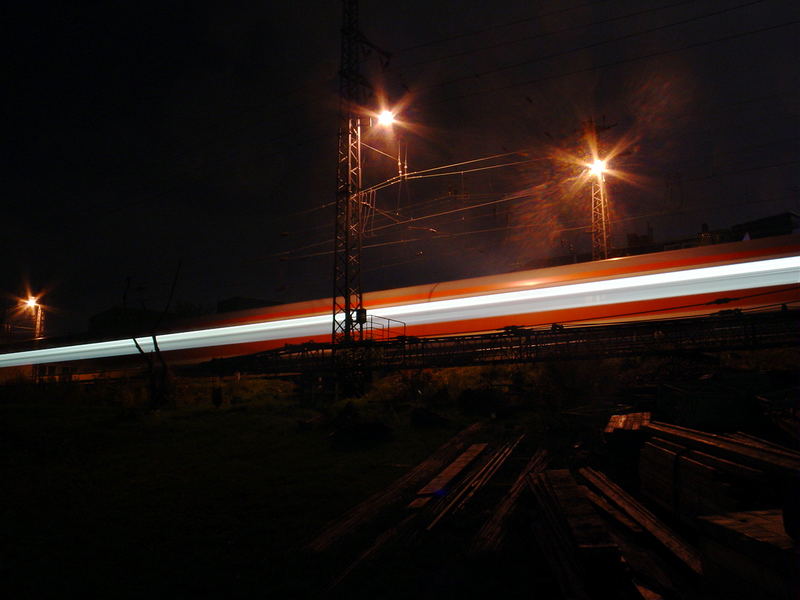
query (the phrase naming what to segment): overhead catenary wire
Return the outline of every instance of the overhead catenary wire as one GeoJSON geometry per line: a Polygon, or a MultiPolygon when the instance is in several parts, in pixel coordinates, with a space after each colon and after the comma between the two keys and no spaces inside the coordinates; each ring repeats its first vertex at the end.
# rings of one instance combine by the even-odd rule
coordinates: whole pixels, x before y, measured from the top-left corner
{"type": "MultiPolygon", "coordinates": [[[[321,209],[319,208],[324,208],[325,206],[329,206],[334,203],[329,203],[322,205],[319,207],[315,207],[311,209],[308,209],[308,211],[313,211],[321,209]]],[[[297,214],[303,214],[307,211],[301,211],[301,212],[297,214]]],[[[175,190],[168,190],[167,193],[168,193],[175,190]]]]}
{"type": "Polygon", "coordinates": [[[767,0],[751,0],[745,3],[681,20],[600,41],[543,55],[476,73],[433,84],[418,89],[422,90],[450,85],[464,80],[480,78],[492,74],[508,70],[577,52],[593,49],[610,43],[622,41],[668,29],[711,17],[717,16],[765,2],[767,0]]]}
{"type": "MultiPolygon", "coordinates": [[[[501,157],[530,153],[530,149],[492,155],[415,171],[414,174],[425,173],[501,157]]],[[[734,150],[727,150],[716,153],[716,156],[731,154],[738,154],[760,148],[796,141],[798,137],[791,137],[738,148],[734,150]]],[[[770,93],[770,94],[744,99],[718,106],[714,110],[715,115],[726,108],[759,101],[771,100],[782,95],[782,93],[770,93]]],[[[455,196],[448,195],[402,206],[403,213],[412,208],[429,204],[455,196]]],[[[336,202],[328,202],[317,207],[284,215],[285,218],[306,214],[332,206],[336,202]]],[[[314,231],[332,227],[333,222],[320,225],[291,230],[292,234],[314,231]]],[[[684,179],[682,183],[689,183],[706,179],[727,176],[727,171],[713,174],[684,179]]],[[[670,166],[671,169],[679,168],[683,169],[688,165],[693,165],[692,161],[684,161],[670,166]]],[[[380,183],[380,188],[397,183],[401,183],[398,178],[394,177],[389,180],[380,183]]],[[[744,169],[737,169],[735,173],[748,172],[754,167],[748,167],[744,169]]],[[[401,215],[399,206],[395,211],[395,216],[401,215]]],[[[468,197],[477,197],[481,194],[471,193],[468,197]]],[[[705,132],[707,133],[722,130],[717,128],[705,132]]],[[[675,118],[686,118],[686,114],[673,117],[675,118]]],[[[463,174],[463,171],[455,171],[451,174],[463,174]]]]}
{"type": "MultiPolygon", "coordinates": [[[[556,74],[533,80],[478,91],[449,98],[450,99],[459,99],[512,88],[599,69],[663,55],[725,41],[789,26],[799,24],[799,20],[741,33],[687,45],[680,48],[665,50],[611,62],[603,65],[556,74]]],[[[142,197],[126,202],[118,203],[113,207],[98,211],[96,206],[91,206],[84,209],[71,209],[70,214],[78,214],[80,210],[93,211],[95,216],[114,213],[128,207],[140,205],[146,202],[158,199],[183,188],[179,185],[169,186],[169,188],[146,194],[142,197]]],[[[294,144],[298,146],[321,139],[333,137],[333,134],[313,137],[294,144]]],[[[310,213],[327,205],[307,209],[310,213]]],[[[196,171],[207,168],[204,166],[199,166],[192,169],[196,171]]],[[[281,151],[276,148],[275,153],[281,151]]]]}
{"type": "Polygon", "coordinates": [[[516,88],[535,84],[580,74],[587,73],[649,59],[703,47],[719,43],[723,43],[750,36],[769,32],[800,24],[800,20],[795,20],[719,37],[714,39],[691,43],[680,47],[656,51],[631,57],[616,60],[597,65],[562,72],[514,83],[474,91],[442,98],[428,100],[427,104],[438,104],[516,88]]]}
{"type": "MultiPolygon", "coordinates": [[[[173,193],[179,190],[181,186],[172,186],[165,190],[160,190],[152,193],[148,193],[149,197],[142,200],[138,200],[138,199],[128,203],[124,203],[121,205],[118,203],[114,208],[107,211],[108,212],[116,212],[120,210],[125,207],[125,204],[133,206],[138,205],[144,202],[152,200],[156,200],[162,197],[167,194],[173,193]]],[[[597,3],[588,3],[583,5],[579,5],[575,7],[570,7],[566,9],[562,9],[553,12],[561,12],[592,5],[597,3]]],[[[94,212],[98,209],[95,205],[84,209],[88,211],[93,211],[95,215],[99,214],[103,214],[103,208],[99,212],[94,212]]],[[[258,108],[260,105],[254,105],[254,106],[244,108],[245,111],[258,108]]],[[[298,88],[297,90],[291,90],[284,94],[292,94],[298,91],[304,91],[298,88]]],[[[194,170],[199,170],[201,169],[206,170],[208,165],[200,166],[194,170]]],[[[539,18],[546,15],[547,13],[544,14],[535,16],[530,18],[532,19],[539,18]]],[[[706,42],[701,43],[701,45],[708,43],[714,43],[719,40],[713,40],[706,42]]],[[[679,51],[686,48],[681,48],[679,49],[669,50],[665,52],[679,51]]],[[[75,209],[74,206],[71,210],[70,214],[75,214],[75,209]]],[[[637,60],[643,57],[635,57],[629,60],[637,60]]],[[[486,90],[480,93],[487,93],[492,90],[486,90]]],[[[745,35],[751,32],[746,32],[743,34],[736,34],[739,35],[745,35]]],[[[598,65],[600,66],[594,68],[603,68],[603,65],[598,65]]],[[[514,85],[525,85],[524,81],[523,83],[514,85]]],[[[613,64],[619,64],[618,60],[617,62],[613,64]]],[[[627,59],[623,62],[629,61],[627,59]]],[[[460,37],[459,35],[454,37],[460,37]]]]}
{"type": "MultiPolygon", "coordinates": [[[[510,225],[463,232],[456,232],[409,239],[394,240],[364,244],[363,248],[367,249],[399,245],[423,241],[441,239],[449,239],[474,235],[517,229],[528,229],[532,225],[524,224],[522,225],[510,225]]],[[[646,214],[614,219],[610,220],[612,224],[663,216],[669,216],[676,213],[696,212],[708,209],[710,207],[704,206],[685,210],[646,214]]],[[[291,260],[301,260],[321,256],[329,255],[333,251],[328,250],[297,256],[285,256],[284,258],[291,260]]],[[[783,198],[773,198],[766,200],[752,201],[734,205],[726,204],[717,206],[721,208],[728,208],[750,204],[757,204],[771,202],[776,202],[792,197],[788,196],[783,198]]],[[[554,229],[550,233],[562,233],[570,231],[588,230],[592,225],[588,223],[583,225],[578,225],[554,229]]],[[[331,243],[327,241],[317,243],[302,248],[305,249],[331,243]]],[[[458,209],[451,212],[459,212],[458,209]]]]}
{"type": "MultiPolygon", "coordinates": [[[[408,69],[433,63],[469,55],[523,42],[528,42],[576,30],[580,30],[590,26],[602,25],[638,16],[689,4],[696,4],[696,0],[681,0],[681,1],[669,4],[603,19],[575,25],[524,37],[505,40],[488,45],[468,49],[442,56],[437,56],[401,66],[399,70],[401,74],[405,75],[408,69]]],[[[543,15],[522,20],[520,22],[539,20],[548,15],[543,15]]]]}
{"type": "Polygon", "coordinates": [[[393,55],[397,55],[440,44],[477,35],[494,30],[513,26],[547,17],[565,13],[609,2],[611,0],[597,0],[593,2],[588,2],[574,6],[543,13],[538,15],[515,20],[510,22],[483,28],[472,31],[459,33],[448,37],[436,39],[398,49],[393,51],[393,55]]]}
{"type": "MultiPolygon", "coordinates": [[[[428,215],[406,219],[405,221],[399,221],[373,228],[373,232],[401,225],[406,225],[442,216],[463,212],[477,208],[499,204],[526,197],[521,195],[509,196],[465,207],[461,207],[428,215]]],[[[296,260],[332,254],[330,250],[306,254],[301,256],[291,256],[291,252],[298,252],[316,247],[330,244],[333,240],[325,240],[303,246],[295,250],[278,253],[274,255],[289,259],[296,260]]],[[[504,230],[511,227],[505,226],[496,228],[449,234],[442,237],[458,237],[504,230]]],[[[370,244],[366,244],[362,247],[366,249],[412,242],[421,241],[422,237],[411,240],[403,240],[370,244]]],[[[658,216],[668,216],[676,211],[667,212],[612,220],[612,224],[636,219],[649,218],[654,218],[658,216]]],[[[556,229],[557,233],[591,228],[591,224],[587,224],[573,227],[556,229]]],[[[753,170],[800,163],[800,160],[787,163],[749,168],[753,170]]],[[[708,207],[704,206],[693,210],[708,210],[708,207]]]]}
{"type": "MultiPolygon", "coordinates": [[[[366,244],[364,249],[395,246],[421,242],[440,241],[502,231],[528,229],[531,225],[524,224],[492,228],[432,236],[419,237],[371,244],[366,244]]],[[[615,224],[632,221],[701,211],[710,208],[731,208],[749,205],[784,201],[794,196],[782,196],[744,202],[733,205],[727,204],[688,208],[674,211],[637,215],[615,219],[611,223],[615,224]]],[[[426,259],[424,254],[423,256],[415,256],[405,260],[382,264],[378,266],[364,268],[363,272],[373,272],[395,267],[426,259]]],[[[303,260],[330,255],[331,251],[320,252],[287,258],[291,260],[303,260]]],[[[553,231],[553,233],[562,233],[589,229],[590,224],[577,226],[564,227],[553,231]]],[[[225,283],[228,286],[238,286],[262,280],[258,278],[225,283]]],[[[262,262],[270,257],[256,257],[246,262],[256,263],[262,262]]],[[[463,253],[463,249],[449,249],[448,254],[463,253]]],[[[206,286],[201,289],[216,289],[218,286],[206,286]]],[[[441,256],[441,251],[437,251],[437,256],[441,256]]],[[[164,286],[169,284],[165,281],[164,286]]]]}

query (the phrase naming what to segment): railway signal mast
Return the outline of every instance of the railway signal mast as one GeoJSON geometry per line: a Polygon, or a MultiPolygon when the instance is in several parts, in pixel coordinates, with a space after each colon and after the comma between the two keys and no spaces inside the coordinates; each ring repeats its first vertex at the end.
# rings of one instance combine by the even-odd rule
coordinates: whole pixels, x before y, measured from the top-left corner
{"type": "Polygon", "coordinates": [[[338,152],[334,254],[334,272],[332,342],[347,344],[363,336],[363,327],[366,320],[361,284],[361,259],[362,241],[367,207],[362,197],[362,172],[361,141],[362,129],[368,125],[368,119],[363,114],[364,105],[372,95],[372,90],[361,70],[361,58],[371,50],[382,52],[365,38],[359,28],[358,0],[342,0],[342,33],[341,46],[339,126],[338,131],[338,152]]]}

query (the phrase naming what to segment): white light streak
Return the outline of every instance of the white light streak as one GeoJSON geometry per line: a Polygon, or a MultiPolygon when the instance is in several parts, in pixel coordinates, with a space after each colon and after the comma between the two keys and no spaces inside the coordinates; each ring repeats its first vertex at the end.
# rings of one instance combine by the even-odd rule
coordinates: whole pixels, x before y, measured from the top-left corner
{"type": "MultiPolygon", "coordinates": [[[[627,302],[652,300],[782,285],[800,284],[800,256],[789,257],[624,277],[588,282],[560,284],[523,290],[375,308],[380,316],[404,321],[409,326],[443,322],[537,313],[546,311],[609,305],[627,302]]],[[[160,349],[168,351],[296,338],[310,338],[325,335],[330,331],[330,314],[318,315],[159,335],[157,339],[160,349]]],[[[137,350],[131,338],[112,341],[0,354],[0,368],[6,367],[137,354],[137,350]]],[[[146,352],[153,351],[152,337],[143,337],[136,340],[146,352]]]]}

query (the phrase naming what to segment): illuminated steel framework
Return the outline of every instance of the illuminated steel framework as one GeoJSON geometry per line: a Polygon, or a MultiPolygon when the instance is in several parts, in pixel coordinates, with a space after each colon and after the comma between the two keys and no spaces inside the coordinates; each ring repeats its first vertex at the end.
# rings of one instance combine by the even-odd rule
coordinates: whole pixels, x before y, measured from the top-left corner
{"type": "Polygon", "coordinates": [[[363,213],[361,198],[361,143],[362,119],[358,111],[364,104],[370,88],[361,72],[360,58],[366,43],[359,29],[358,0],[343,0],[340,83],[340,102],[338,140],[338,153],[334,255],[334,267],[332,342],[350,343],[362,331],[364,314],[360,261],[362,245],[363,213]]]}
{"type": "Polygon", "coordinates": [[[592,236],[592,256],[593,260],[599,260],[608,258],[608,249],[610,233],[610,226],[608,200],[605,180],[605,176],[602,169],[598,169],[595,176],[592,181],[591,194],[592,236]]]}
{"type": "Polygon", "coordinates": [[[34,339],[41,339],[44,335],[44,312],[41,305],[33,299],[32,301],[28,300],[28,305],[33,312],[33,319],[34,339]]]}

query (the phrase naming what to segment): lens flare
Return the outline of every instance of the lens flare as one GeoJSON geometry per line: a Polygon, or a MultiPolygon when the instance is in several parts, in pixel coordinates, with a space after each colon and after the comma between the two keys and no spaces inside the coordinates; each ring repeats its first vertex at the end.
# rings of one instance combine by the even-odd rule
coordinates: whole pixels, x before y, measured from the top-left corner
{"type": "Polygon", "coordinates": [[[378,124],[382,126],[388,126],[393,124],[395,120],[393,111],[388,110],[383,110],[377,117],[378,124]]]}
{"type": "Polygon", "coordinates": [[[591,172],[593,176],[600,177],[606,170],[607,166],[605,160],[596,159],[589,167],[591,172]]]}

